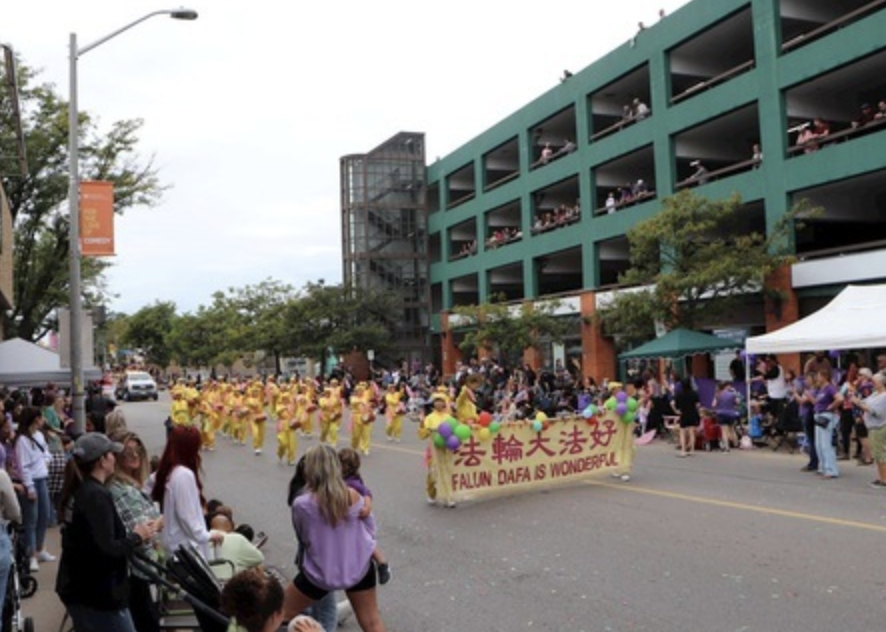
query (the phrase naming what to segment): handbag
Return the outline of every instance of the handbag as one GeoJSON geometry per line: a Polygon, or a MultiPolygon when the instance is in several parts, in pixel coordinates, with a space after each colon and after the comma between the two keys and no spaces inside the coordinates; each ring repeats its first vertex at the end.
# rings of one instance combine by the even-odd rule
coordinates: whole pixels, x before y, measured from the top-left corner
{"type": "Polygon", "coordinates": [[[815,415],[814,416],[814,422],[817,427],[823,428],[827,428],[831,421],[829,416],[820,413],[815,415]]]}

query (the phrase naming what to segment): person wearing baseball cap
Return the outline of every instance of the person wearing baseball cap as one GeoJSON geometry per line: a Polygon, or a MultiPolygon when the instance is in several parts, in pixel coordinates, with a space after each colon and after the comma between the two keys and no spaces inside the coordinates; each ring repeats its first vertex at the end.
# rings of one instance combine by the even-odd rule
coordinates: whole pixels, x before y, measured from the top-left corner
{"type": "Polygon", "coordinates": [[[116,455],[123,451],[123,445],[112,441],[104,434],[92,432],[80,436],[75,443],[60,500],[60,516],[62,520],[62,551],[56,582],[56,591],[71,617],[75,629],[93,629],[111,632],[135,632],[129,609],[129,576],[128,557],[132,551],[156,533],[158,524],[152,520],[135,526],[132,532],[127,533],[123,523],[116,511],[111,493],[104,483],[115,471],[116,455]]]}

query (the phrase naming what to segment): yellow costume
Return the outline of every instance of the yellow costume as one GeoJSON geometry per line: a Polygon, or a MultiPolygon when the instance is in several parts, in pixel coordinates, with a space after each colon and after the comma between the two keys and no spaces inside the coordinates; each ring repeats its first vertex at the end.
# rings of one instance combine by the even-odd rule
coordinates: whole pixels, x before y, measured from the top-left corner
{"type": "Polygon", "coordinates": [[[264,442],[265,434],[265,423],[267,419],[267,415],[264,411],[264,403],[261,388],[259,384],[257,389],[254,385],[248,392],[245,401],[245,406],[248,410],[247,417],[250,423],[252,435],[252,446],[256,455],[261,454],[264,442]]]}
{"type": "Polygon", "coordinates": [[[404,392],[401,390],[394,390],[393,385],[385,395],[385,411],[387,419],[386,434],[389,441],[393,441],[400,442],[402,431],[402,424],[405,413],[404,392]]]}
{"type": "Polygon", "coordinates": [[[370,400],[370,395],[364,384],[358,384],[350,400],[351,416],[351,448],[369,456],[372,424],[375,417],[370,400]]]}
{"type": "Polygon", "coordinates": [[[274,421],[276,417],[276,412],[279,398],[281,394],[281,389],[277,384],[274,376],[270,376],[265,387],[265,403],[268,417],[270,421],[274,421]]]}
{"type": "MultiPolygon", "coordinates": [[[[445,447],[438,447],[431,441],[429,446],[430,454],[430,465],[426,483],[428,503],[433,503],[438,499],[450,507],[454,507],[455,503],[453,499],[452,480],[454,456],[452,451],[445,447]]],[[[451,417],[446,399],[442,394],[435,393],[431,396],[435,407],[424,419],[419,428],[419,439],[430,439],[441,424],[451,417]],[[444,406],[438,406],[437,402],[443,402],[444,406]]]]}
{"type": "Polygon", "coordinates": [[[275,410],[275,415],[277,420],[277,424],[276,428],[277,432],[277,456],[278,460],[282,465],[284,457],[289,465],[295,464],[297,448],[297,442],[292,395],[288,392],[282,392],[278,398],[275,410]]]}
{"type": "Polygon", "coordinates": [[[320,433],[320,441],[334,447],[337,445],[339,428],[342,416],[342,407],[340,398],[332,388],[326,388],[319,399],[320,433]]]}
{"type": "Polygon", "coordinates": [[[244,392],[235,390],[232,394],[231,401],[230,399],[232,412],[231,429],[232,436],[235,442],[241,445],[245,445],[247,421],[249,410],[246,406],[246,397],[244,392]]]}
{"type": "Polygon", "coordinates": [[[202,447],[211,451],[215,451],[215,435],[218,423],[218,413],[214,406],[214,402],[216,398],[216,394],[212,385],[210,384],[201,391],[199,399],[198,409],[201,420],[202,418],[201,437],[202,447]]]}
{"type": "Polygon", "coordinates": [[[191,418],[188,403],[184,398],[184,394],[180,391],[173,392],[173,401],[171,407],[171,416],[173,424],[183,426],[191,425],[191,418]]]}
{"type": "Polygon", "coordinates": [[[314,386],[312,382],[306,380],[302,385],[301,389],[306,398],[306,414],[300,429],[304,437],[309,438],[313,438],[314,426],[313,420],[316,407],[316,394],[314,386]]]}
{"type": "Polygon", "coordinates": [[[476,423],[478,413],[475,401],[475,396],[473,390],[468,384],[462,386],[456,401],[455,410],[455,417],[462,423],[476,423]]]}

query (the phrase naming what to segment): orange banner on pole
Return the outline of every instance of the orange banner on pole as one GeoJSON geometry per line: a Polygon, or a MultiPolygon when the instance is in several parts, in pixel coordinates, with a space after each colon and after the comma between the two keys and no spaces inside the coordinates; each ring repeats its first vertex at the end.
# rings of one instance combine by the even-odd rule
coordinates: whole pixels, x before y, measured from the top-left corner
{"type": "Polygon", "coordinates": [[[114,206],[113,183],[104,181],[80,181],[80,246],[82,256],[115,256],[114,233],[114,206]]]}

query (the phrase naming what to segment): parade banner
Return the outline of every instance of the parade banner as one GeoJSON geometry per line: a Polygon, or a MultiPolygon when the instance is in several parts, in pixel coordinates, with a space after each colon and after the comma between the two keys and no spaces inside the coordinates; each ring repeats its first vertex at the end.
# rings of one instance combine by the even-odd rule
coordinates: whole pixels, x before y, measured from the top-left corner
{"type": "Polygon", "coordinates": [[[454,452],[452,487],[454,500],[463,500],[489,494],[502,494],[539,487],[571,483],[617,468],[625,457],[624,449],[633,450],[632,424],[623,422],[617,414],[608,412],[603,415],[590,417],[574,416],[539,420],[506,422],[492,425],[493,432],[484,427],[475,428],[454,452]]]}
{"type": "Polygon", "coordinates": [[[114,233],[114,210],[113,183],[101,181],[81,181],[80,186],[80,247],[82,256],[115,256],[114,233]]]}

